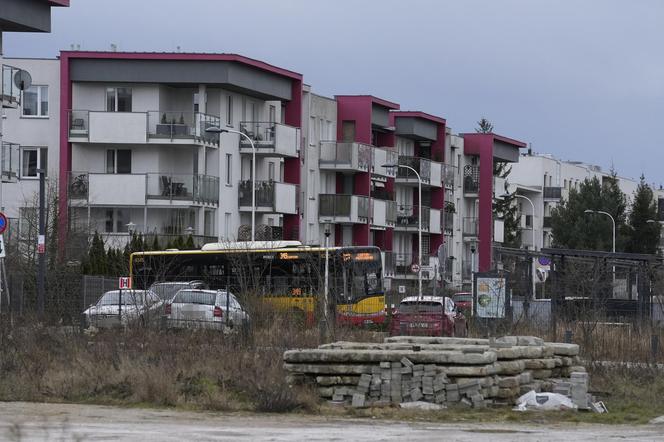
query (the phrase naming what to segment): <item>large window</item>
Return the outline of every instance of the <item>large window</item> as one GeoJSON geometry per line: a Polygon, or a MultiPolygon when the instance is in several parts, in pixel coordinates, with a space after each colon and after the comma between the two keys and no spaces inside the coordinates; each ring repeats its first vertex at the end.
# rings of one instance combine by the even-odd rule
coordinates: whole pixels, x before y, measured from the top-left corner
{"type": "Polygon", "coordinates": [[[226,185],[232,185],[232,154],[226,154],[226,185]]]}
{"type": "Polygon", "coordinates": [[[23,147],[21,150],[21,178],[38,178],[38,169],[47,169],[47,148],[33,147],[23,147]]]}
{"type": "Polygon", "coordinates": [[[106,152],[106,173],[113,174],[130,174],[132,170],[131,163],[131,150],[125,149],[108,149],[106,152]]]}
{"type": "Polygon", "coordinates": [[[124,233],[128,232],[128,225],[130,221],[129,216],[128,210],[122,209],[107,209],[105,213],[105,233],[124,233]]]}
{"type": "Polygon", "coordinates": [[[233,126],[233,96],[229,95],[227,97],[226,122],[227,126],[233,126]]]}
{"type": "Polygon", "coordinates": [[[48,86],[38,86],[34,85],[23,92],[23,116],[30,117],[48,117],[48,86]]]}
{"type": "Polygon", "coordinates": [[[132,88],[117,87],[119,88],[106,88],[106,112],[132,112],[132,88]]]}

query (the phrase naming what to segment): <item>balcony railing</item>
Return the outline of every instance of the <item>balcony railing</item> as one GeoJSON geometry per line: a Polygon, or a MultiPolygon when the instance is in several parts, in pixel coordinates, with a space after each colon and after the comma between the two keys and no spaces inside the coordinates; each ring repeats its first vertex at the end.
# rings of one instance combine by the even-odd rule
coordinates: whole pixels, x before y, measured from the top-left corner
{"type": "MultiPolygon", "coordinates": [[[[413,264],[419,264],[419,255],[416,253],[402,253],[387,251],[384,252],[385,274],[400,278],[408,277],[413,278],[417,278],[418,272],[413,270],[413,264]]],[[[422,272],[423,279],[432,280],[435,276],[434,272],[429,270],[436,267],[437,258],[425,254],[422,257],[422,266],[428,268],[422,272]]]]}
{"type": "Polygon", "coordinates": [[[463,225],[462,226],[462,232],[464,236],[478,237],[479,228],[478,217],[464,217],[462,221],[463,225]]]}
{"type": "Polygon", "coordinates": [[[375,175],[386,177],[393,177],[397,176],[397,171],[395,167],[382,167],[387,164],[389,165],[398,164],[398,154],[395,150],[375,147],[372,150],[372,167],[371,172],[375,175]]]}
{"type": "Polygon", "coordinates": [[[148,113],[148,137],[154,139],[166,139],[172,141],[176,139],[194,139],[199,142],[217,145],[219,144],[219,134],[205,132],[210,127],[220,127],[221,122],[219,117],[198,112],[168,111],[152,111],[148,113]]]}
{"type": "MultiPolygon", "coordinates": [[[[422,181],[428,183],[431,178],[431,160],[410,156],[399,156],[398,164],[411,167],[419,174],[422,181]]],[[[409,169],[402,167],[398,167],[397,178],[399,178],[417,181],[417,176],[409,169]]]]}
{"type": "Polygon", "coordinates": [[[20,146],[17,144],[3,141],[1,145],[0,160],[1,182],[12,182],[17,180],[19,169],[19,156],[20,146]]]}
{"type": "Polygon", "coordinates": [[[453,188],[455,183],[455,179],[457,172],[456,173],[457,167],[452,165],[443,163],[442,166],[442,180],[446,188],[453,188]]]}
{"type": "Polygon", "coordinates": [[[323,218],[342,218],[338,221],[359,222],[366,222],[369,215],[369,198],[365,196],[348,195],[340,194],[321,194],[319,197],[319,216],[323,218]]]}
{"type": "Polygon", "coordinates": [[[2,80],[0,92],[0,99],[3,107],[7,107],[16,108],[20,103],[20,89],[15,85],[14,80],[15,76],[20,70],[20,69],[7,65],[2,65],[2,80]]]}
{"type": "Polygon", "coordinates": [[[463,182],[464,194],[477,194],[479,191],[479,167],[471,165],[464,166],[463,182]]]}
{"type": "Polygon", "coordinates": [[[88,200],[89,190],[89,173],[85,172],[70,172],[69,176],[68,191],[68,195],[70,200],[88,200]]]}
{"type": "Polygon", "coordinates": [[[560,200],[562,196],[562,188],[560,187],[546,187],[546,185],[543,189],[543,198],[545,199],[560,200]]]}
{"type": "Polygon", "coordinates": [[[320,153],[319,164],[322,169],[347,170],[350,171],[368,171],[371,163],[372,153],[373,147],[362,143],[346,142],[322,141],[320,144],[320,153]]]}
{"type": "Polygon", "coordinates": [[[394,191],[390,191],[384,188],[376,188],[371,191],[371,198],[383,200],[393,201],[395,197],[395,195],[394,191]]]}
{"type": "Polygon", "coordinates": [[[443,221],[442,224],[444,233],[449,235],[453,233],[454,223],[454,213],[443,211],[442,217],[443,221]]]}
{"type": "MultiPolygon", "coordinates": [[[[278,213],[287,213],[291,214],[296,213],[299,206],[298,195],[298,187],[297,185],[269,180],[261,181],[257,180],[255,184],[255,205],[258,210],[266,210],[278,213]]],[[[241,210],[246,210],[252,208],[252,180],[244,180],[239,182],[238,199],[238,204],[241,210]]]]}
{"type": "MultiPolygon", "coordinates": [[[[419,206],[415,205],[397,205],[397,221],[396,228],[411,228],[418,229],[420,225],[419,210],[419,206]]],[[[430,214],[430,208],[428,207],[422,206],[421,210],[422,220],[421,224],[423,230],[429,230],[430,214]]]]}
{"type": "Polygon", "coordinates": [[[69,128],[69,136],[73,138],[76,137],[88,137],[89,133],[89,111],[85,110],[72,110],[68,112],[69,128]]]}
{"type": "Polygon", "coordinates": [[[392,225],[396,224],[398,218],[397,215],[397,203],[394,201],[387,201],[386,213],[386,217],[387,223],[392,225]]]}
{"type": "Polygon", "coordinates": [[[185,200],[199,203],[218,204],[219,200],[219,178],[207,175],[191,174],[165,174],[149,173],[147,176],[147,198],[152,199],[185,200]]]}
{"type": "Polygon", "coordinates": [[[240,136],[240,148],[242,153],[252,153],[252,149],[251,142],[246,138],[249,137],[253,143],[257,154],[262,154],[275,155],[287,157],[298,157],[300,149],[300,129],[290,126],[273,122],[261,122],[245,121],[240,123],[240,131],[247,136],[240,136]]]}

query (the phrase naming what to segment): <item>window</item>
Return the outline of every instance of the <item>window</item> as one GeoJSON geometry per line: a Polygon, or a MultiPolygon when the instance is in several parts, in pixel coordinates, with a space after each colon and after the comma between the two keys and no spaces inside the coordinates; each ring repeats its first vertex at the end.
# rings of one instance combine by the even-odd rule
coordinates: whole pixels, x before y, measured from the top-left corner
{"type": "Polygon", "coordinates": [[[48,86],[34,86],[34,85],[23,92],[23,110],[22,112],[23,116],[34,117],[48,117],[48,86]]]}
{"type": "Polygon", "coordinates": [[[310,116],[308,135],[309,140],[308,141],[310,146],[314,146],[315,144],[315,134],[316,122],[316,118],[312,116],[311,118],[310,116]]]}
{"type": "Polygon", "coordinates": [[[230,231],[231,217],[231,213],[225,213],[224,238],[229,241],[230,241],[230,231]]]}
{"type": "Polygon", "coordinates": [[[232,154],[226,154],[226,185],[232,185],[232,154]]]}
{"type": "Polygon", "coordinates": [[[132,89],[123,87],[119,88],[106,88],[106,112],[132,112],[132,89]]]}
{"type": "Polygon", "coordinates": [[[21,163],[21,178],[38,178],[38,169],[47,169],[47,148],[31,147],[24,147],[21,151],[22,156],[21,163]]]}
{"type": "Polygon", "coordinates": [[[113,174],[131,174],[131,150],[125,149],[108,149],[106,155],[106,173],[113,174]]]}
{"type": "Polygon", "coordinates": [[[105,212],[105,233],[124,233],[128,232],[129,216],[128,211],[123,209],[107,209],[105,212]]]}
{"type": "Polygon", "coordinates": [[[199,94],[200,93],[196,92],[194,93],[193,94],[193,109],[194,113],[198,113],[200,108],[199,103],[199,94]]]}
{"type": "Polygon", "coordinates": [[[274,105],[270,105],[269,108],[269,122],[271,123],[275,123],[276,121],[276,108],[274,105]]]}
{"type": "Polygon", "coordinates": [[[228,95],[227,99],[226,120],[226,124],[229,126],[233,126],[233,97],[230,95],[228,95]]]}
{"type": "Polygon", "coordinates": [[[270,181],[274,181],[275,177],[275,163],[271,161],[268,164],[268,178],[270,181]]]}

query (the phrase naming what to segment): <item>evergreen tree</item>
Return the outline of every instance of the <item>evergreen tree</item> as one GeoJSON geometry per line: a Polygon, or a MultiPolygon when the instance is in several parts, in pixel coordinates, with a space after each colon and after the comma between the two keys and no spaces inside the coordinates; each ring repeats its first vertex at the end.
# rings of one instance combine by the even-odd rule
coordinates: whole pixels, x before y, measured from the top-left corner
{"type": "MultiPolygon", "coordinates": [[[[616,236],[624,229],[626,198],[617,186],[617,180],[614,173],[611,177],[605,178],[603,185],[597,177],[587,178],[580,184],[578,190],[571,187],[568,198],[551,211],[551,222],[554,241],[554,246],[575,249],[612,251],[612,224],[610,218],[602,214],[586,214],[586,210],[604,211],[612,215],[616,222],[616,236]]],[[[622,239],[619,235],[616,239],[616,251],[624,250],[622,239]]]]}
{"type": "Polygon", "coordinates": [[[152,247],[151,245],[151,250],[156,251],[162,250],[161,249],[157,236],[155,233],[153,240],[152,247]]]}
{"type": "Polygon", "coordinates": [[[477,133],[492,133],[494,128],[492,124],[489,120],[484,117],[483,117],[477,122],[478,126],[476,129],[475,129],[477,133]]]}
{"type": "Polygon", "coordinates": [[[645,181],[643,174],[640,178],[640,182],[634,195],[634,199],[628,219],[629,223],[626,231],[627,235],[625,249],[627,252],[653,254],[657,253],[661,227],[659,222],[648,222],[648,220],[658,221],[657,205],[655,201],[653,191],[645,181]]]}
{"type": "Polygon", "coordinates": [[[96,231],[92,239],[88,254],[86,273],[90,275],[105,275],[107,272],[107,263],[108,261],[104,243],[100,235],[96,231]]]}

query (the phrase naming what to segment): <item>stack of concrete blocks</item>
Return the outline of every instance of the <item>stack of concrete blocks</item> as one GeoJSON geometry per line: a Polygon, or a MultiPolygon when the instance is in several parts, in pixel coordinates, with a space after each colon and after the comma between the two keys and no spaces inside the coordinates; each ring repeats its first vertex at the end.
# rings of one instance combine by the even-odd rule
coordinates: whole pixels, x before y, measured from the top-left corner
{"type": "MultiPolygon", "coordinates": [[[[571,379],[558,380],[554,377],[568,378],[572,372],[586,372],[579,364],[578,346],[571,344],[547,343],[536,337],[509,336],[497,339],[411,337],[387,337],[384,343],[339,342],[323,345],[316,349],[286,351],[284,355],[285,368],[289,373],[290,381],[316,383],[321,397],[337,402],[350,402],[355,407],[387,405],[413,401],[424,401],[444,405],[457,404],[480,409],[492,404],[513,404],[519,396],[529,391],[552,391],[553,387],[571,379]]],[[[587,376],[584,390],[587,395],[587,376]]]]}

